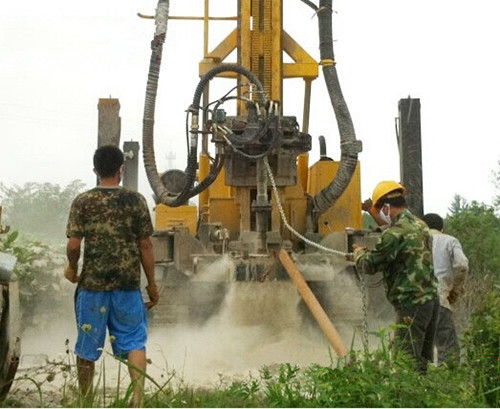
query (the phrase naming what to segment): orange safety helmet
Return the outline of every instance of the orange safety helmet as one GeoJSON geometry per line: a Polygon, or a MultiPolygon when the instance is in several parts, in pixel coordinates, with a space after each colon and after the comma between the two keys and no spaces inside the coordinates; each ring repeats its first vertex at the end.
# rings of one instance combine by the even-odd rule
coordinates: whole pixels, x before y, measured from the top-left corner
{"type": "Polygon", "coordinates": [[[406,192],[406,188],[402,185],[394,181],[380,181],[374,189],[372,196],[373,207],[375,207],[381,198],[394,191],[400,190],[403,196],[406,192]]]}

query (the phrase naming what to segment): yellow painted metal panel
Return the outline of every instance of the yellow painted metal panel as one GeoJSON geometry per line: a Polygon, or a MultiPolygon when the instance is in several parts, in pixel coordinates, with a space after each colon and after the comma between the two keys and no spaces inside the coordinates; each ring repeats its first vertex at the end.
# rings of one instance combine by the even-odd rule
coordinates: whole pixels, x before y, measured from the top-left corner
{"type": "Polygon", "coordinates": [[[239,235],[240,225],[240,215],[239,208],[232,197],[228,197],[224,198],[220,197],[218,198],[211,198],[209,201],[210,208],[209,217],[209,222],[220,222],[224,228],[229,229],[230,237],[233,240],[237,239],[239,235]]]}
{"type": "MultiPolygon", "coordinates": [[[[351,181],[344,192],[334,205],[322,214],[319,219],[319,233],[326,234],[335,231],[342,231],[347,227],[351,227],[355,229],[361,229],[362,225],[360,167],[358,162],[351,181]]],[[[314,195],[330,184],[340,165],[340,162],[332,161],[320,161],[311,166],[308,183],[308,193],[314,195]]]]}
{"type": "Polygon", "coordinates": [[[283,63],[283,78],[316,78],[318,75],[318,67],[316,63],[283,63]]]}
{"type": "Polygon", "coordinates": [[[189,229],[190,234],[194,236],[196,234],[197,222],[197,206],[185,205],[177,207],[170,207],[163,204],[157,204],[155,211],[155,230],[166,230],[175,227],[185,227],[189,229]]]}
{"type": "Polygon", "coordinates": [[[297,165],[298,182],[299,181],[304,191],[307,187],[308,167],[308,165],[309,154],[305,153],[298,156],[297,165]]]}
{"type": "Polygon", "coordinates": [[[233,197],[234,195],[233,191],[231,187],[225,184],[225,169],[223,168],[218,176],[214,182],[209,188],[209,195],[211,198],[220,197],[224,198],[233,197]]]}

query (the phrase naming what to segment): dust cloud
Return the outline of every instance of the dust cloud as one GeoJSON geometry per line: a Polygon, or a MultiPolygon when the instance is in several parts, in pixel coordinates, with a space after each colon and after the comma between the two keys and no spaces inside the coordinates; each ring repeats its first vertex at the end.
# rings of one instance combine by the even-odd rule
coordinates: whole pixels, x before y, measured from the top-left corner
{"type": "MultiPolygon", "coordinates": [[[[259,370],[264,366],[275,367],[285,362],[305,368],[313,363],[327,366],[336,364],[336,357],[331,346],[310,315],[293,284],[289,280],[265,282],[233,282],[226,285],[220,307],[199,325],[176,324],[150,325],[147,352],[149,363],[147,371],[156,384],[163,385],[166,381],[184,385],[208,387],[219,385],[221,381],[245,380],[259,375],[259,370]]],[[[39,368],[49,367],[48,362],[64,362],[74,365],[76,359],[72,351],[76,340],[76,330],[71,296],[67,298],[67,307],[60,311],[45,312],[42,319],[33,319],[33,325],[26,328],[22,335],[22,352],[19,370],[17,376],[20,380],[14,382],[11,394],[17,396],[27,394],[28,388],[35,397],[37,388],[22,380],[37,371],[39,380],[48,374],[39,368]]],[[[363,304],[360,289],[350,276],[338,273],[331,282],[313,290],[327,310],[333,311],[333,323],[347,347],[361,348],[361,328],[363,321],[363,304]]],[[[96,365],[96,380],[104,379],[109,388],[118,385],[128,386],[128,371],[112,357],[109,341],[102,356],[96,365]]],[[[56,395],[60,393],[61,385],[67,383],[69,379],[56,376],[52,382],[43,384],[44,393],[56,395]]],[[[223,277],[224,265],[219,265],[213,274],[223,277]]],[[[71,382],[76,386],[76,375],[73,369],[71,382]]],[[[207,275],[208,282],[214,278],[207,275]]],[[[154,389],[152,382],[147,383],[154,389]]]]}
{"type": "Polygon", "coordinates": [[[299,296],[291,283],[274,281],[269,283],[237,282],[231,284],[224,300],[220,312],[201,326],[179,326],[151,329],[148,354],[154,366],[149,372],[153,374],[155,369],[174,371],[187,382],[197,385],[206,385],[217,381],[221,376],[233,379],[257,374],[259,369],[264,365],[271,366],[286,363],[307,366],[312,363],[327,365],[331,363],[329,344],[322,334],[310,333],[302,328],[303,323],[298,311],[299,296]]]}

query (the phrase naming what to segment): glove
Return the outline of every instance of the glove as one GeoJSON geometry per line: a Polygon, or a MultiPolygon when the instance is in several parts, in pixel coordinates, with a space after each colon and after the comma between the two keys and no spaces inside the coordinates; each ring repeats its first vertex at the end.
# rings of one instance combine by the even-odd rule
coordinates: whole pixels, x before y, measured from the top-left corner
{"type": "Polygon", "coordinates": [[[352,248],[352,253],[345,253],[345,260],[349,262],[355,262],[356,253],[362,249],[362,248],[359,244],[353,243],[352,248]]]}
{"type": "Polygon", "coordinates": [[[159,296],[158,289],[156,284],[152,284],[145,287],[148,294],[150,301],[145,303],[146,309],[150,309],[157,304],[159,300],[159,296]]]}
{"type": "Polygon", "coordinates": [[[77,283],[79,278],[77,271],[78,270],[74,268],[69,265],[64,269],[64,277],[69,281],[72,283],[77,283]]]}
{"type": "Polygon", "coordinates": [[[370,213],[370,209],[371,210],[373,206],[373,202],[371,198],[367,199],[363,202],[362,203],[362,210],[370,213]]]}

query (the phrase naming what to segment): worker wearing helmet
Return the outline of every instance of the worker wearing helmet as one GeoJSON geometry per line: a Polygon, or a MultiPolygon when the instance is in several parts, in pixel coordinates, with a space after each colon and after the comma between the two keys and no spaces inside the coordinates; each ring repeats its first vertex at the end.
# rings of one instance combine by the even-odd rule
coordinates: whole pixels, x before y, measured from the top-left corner
{"type": "Polygon", "coordinates": [[[386,296],[395,309],[397,324],[403,324],[396,332],[396,343],[401,350],[416,358],[419,372],[426,373],[428,363],[433,357],[433,345],[439,308],[437,279],[434,274],[433,267],[431,238],[427,226],[407,209],[405,200],[406,188],[395,181],[383,181],[376,186],[372,194],[373,208],[372,212],[377,214],[381,222],[387,225],[374,249],[370,250],[354,245],[354,259],[357,270],[369,274],[382,273],[386,289],[386,296]]]}

